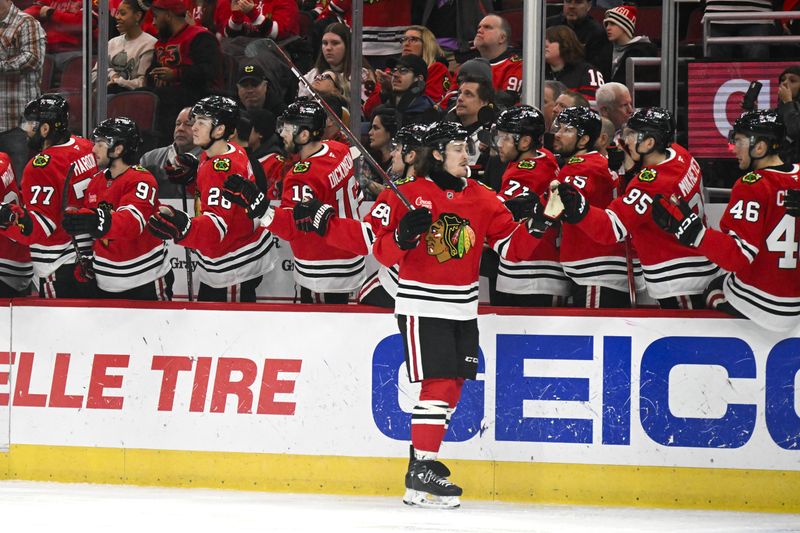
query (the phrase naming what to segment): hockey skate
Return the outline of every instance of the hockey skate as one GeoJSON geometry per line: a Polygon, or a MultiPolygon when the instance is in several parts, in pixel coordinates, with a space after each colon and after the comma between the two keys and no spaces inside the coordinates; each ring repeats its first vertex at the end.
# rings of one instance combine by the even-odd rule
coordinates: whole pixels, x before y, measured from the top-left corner
{"type": "Polygon", "coordinates": [[[412,460],[406,475],[406,490],[403,500],[404,504],[426,508],[447,509],[452,509],[460,507],[460,496],[463,492],[461,488],[451,482],[447,478],[450,474],[449,469],[439,461],[428,461],[412,460]]]}

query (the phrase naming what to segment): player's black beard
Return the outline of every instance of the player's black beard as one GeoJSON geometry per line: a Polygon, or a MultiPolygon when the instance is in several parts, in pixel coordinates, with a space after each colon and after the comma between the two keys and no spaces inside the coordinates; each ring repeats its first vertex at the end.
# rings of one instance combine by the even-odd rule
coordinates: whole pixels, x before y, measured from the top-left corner
{"type": "Polygon", "coordinates": [[[40,152],[43,148],[44,143],[45,139],[37,130],[33,136],[28,138],[28,147],[32,150],[36,152],[40,152]]]}

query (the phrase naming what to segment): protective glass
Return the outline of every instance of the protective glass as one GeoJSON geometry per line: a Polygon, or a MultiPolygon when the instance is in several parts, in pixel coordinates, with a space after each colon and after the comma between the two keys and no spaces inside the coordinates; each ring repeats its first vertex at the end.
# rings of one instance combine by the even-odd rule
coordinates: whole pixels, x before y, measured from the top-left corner
{"type": "Polygon", "coordinates": [[[91,140],[95,143],[93,144],[104,146],[107,148],[110,148],[114,145],[113,140],[107,138],[102,136],[93,136],[91,140]]]}
{"type": "Polygon", "coordinates": [[[281,138],[288,137],[294,137],[298,133],[299,129],[297,125],[284,122],[284,121],[279,119],[276,125],[276,132],[281,138]]]}
{"type": "Polygon", "coordinates": [[[459,140],[457,141],[451,141],[446,145],[445,150],[447,154],[458,155],[467,155],[469,152],[468,142],[459,140]]]}
{"type": "Polygon", "coordinates": [[[194,118],[194,125],[201,127],[207,127],[212,130],[214,124],[213,119],[209,117],[201,115],[195,115],[194,118]]]}
{"type": "Polygon", "coordinates": [[[568,124],[555,121],[552,128],[552,132],[563,135],[576,135],[577,137],[578,132],[577,128],[573,126],[568,124]]]}
{"type": "Polygon", "coordinates": [[[511,133],[507,132],[498,131],[494,126],[491,132],[491,137],[492,143],[495,148],[499,146],[502,143],[507,143],[514,144],[515,140],[515,135],[511,133]]]}
{"type": "Polygon", "coordinates": [[[23,120],[20,126],[21,129],[26,132],[31,133],[37,132],[40,126],[40,122],[38,121],[23,119],[23,120]]]}

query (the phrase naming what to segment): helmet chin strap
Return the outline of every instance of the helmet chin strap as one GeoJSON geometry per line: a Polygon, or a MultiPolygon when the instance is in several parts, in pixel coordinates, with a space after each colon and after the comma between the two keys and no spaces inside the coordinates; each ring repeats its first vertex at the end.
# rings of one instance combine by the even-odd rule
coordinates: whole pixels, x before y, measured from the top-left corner
{"type": "Polygon", "coordinates": [[[753,155],[753,150],[758,141],[756,140],[754,136],[749,136],[748,143],[749,143],[748,150],[748,154],[750,161],[748,170],[752,171],[756,170],[755,167],[755,163],[760,160],[763,159],[769,155],[769,150],[767,150],[763,156],[757,157],[753,155]]]}
{"type": "Polygon", "coordinates": [[[200,145],[201,149],[205,151],[211,148],[215,142],[219,141],[224,139],[224,137],[216,138],[216,140],[213,136],[213,133],[214,129],[220,124],[214,124],[211,129],[209,133],[209,142],[203,145],[200,145]]]}
{"type": "Polygon", "coordinates": [[[637,139],[636,143],[634,147],[635,152],[642,158],[654,152],[655,150],[655,141],[653,146],[649,151],[643,152],[639,151],[639,146],[645,139],[643,133],[637,133],[637,139]]]}

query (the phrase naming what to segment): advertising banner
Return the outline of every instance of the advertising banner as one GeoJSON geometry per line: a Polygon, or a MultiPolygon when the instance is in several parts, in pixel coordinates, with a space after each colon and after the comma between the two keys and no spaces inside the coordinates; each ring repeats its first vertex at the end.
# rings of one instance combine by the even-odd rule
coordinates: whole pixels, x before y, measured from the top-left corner
{"type": "Polygon", "coordinates": [[[688,65],[688,116],[689,150],[695,158],[733,158],[732,154],[728,148],[728,134],[733,124],[743,111],[741,105],[751,81],[758,81],[763,85],[755,105],[760,109],[776,107],[779,74],[787,67],[796,64],[791,62],[693,62],[688,65]]]}
{"type": "MultiPolygon", "coordinates": [[[[407,453],[411,412],[419,387],[408,382],[400,336],[393,315],[367,312],[298,312],[284,311],[86,308],[22,306],[13,307],[13,352],[16,363],[10,376],[0,369],[0,406],[11,404],[12,444],[366,457],[403,457],[407,453]]],[[[779,470],[800,471],[800,328],[787,336],[768,332],[745,320],[702,318],[651,318],[630,313],[614,317],[568,316],[480,315],[481,348],[478,380],[467,382],[442,451],[448,458],[495,461],[779,470]]]]}

